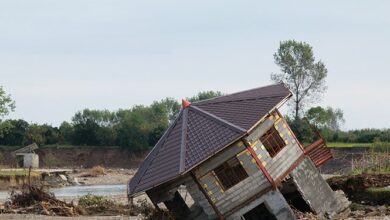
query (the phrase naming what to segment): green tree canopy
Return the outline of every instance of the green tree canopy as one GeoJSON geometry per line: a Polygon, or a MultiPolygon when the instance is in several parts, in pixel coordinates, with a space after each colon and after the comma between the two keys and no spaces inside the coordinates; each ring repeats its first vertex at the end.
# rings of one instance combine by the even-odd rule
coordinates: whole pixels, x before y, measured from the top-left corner
{"type": "Polygon", "coordinates": [[[303,114],[302,110],[309,104],[316,102],[320,99],[322,93],[326,90],[325,79],[327,75],[327,70],[324,64],[320,61],[316,61],[313,52],[312,47],[308,44],[304,42],[300,42],[293,40],[281,41],[278,51],[274,55],[275,62],[281,69],[281,73],[275,73],[271,74],[271,79],[275,82],[284,82],[294,95],[292,99],[293,108],[292,110],[295,121],[303,114]]]}
{"type": "Polygon", "coordinates": [[[321,129],[328,129],[332,131],[336,131],[340,129],[340,127],[345,121],[343,113],[341,109],[334,109],[330,107],[324,108],[323,108],[319,106],[311,108],[306,112],[305,116],[310,122],[316,126],[321,129]]]}
{"type": "Polygon", "coordinates": [[[189,100],[187,101],[194,102],[204,100],[220,96],[223,94],[219,91],[203,91],[201,92],[200,92],[196,95],[186,99],[189,100]]]}
{"type": "Polygon", "coordinates": [[[7,94],[4,90],[2,86],[0,86],[0,137],[3,137],[5,134],[12,126],[9,122],[10,121],[2,121],[4,117],[8,115],[9,113],[14,111],[15,107],[15,103],[13,99],[12,101],[11,95],[7,94]]]}

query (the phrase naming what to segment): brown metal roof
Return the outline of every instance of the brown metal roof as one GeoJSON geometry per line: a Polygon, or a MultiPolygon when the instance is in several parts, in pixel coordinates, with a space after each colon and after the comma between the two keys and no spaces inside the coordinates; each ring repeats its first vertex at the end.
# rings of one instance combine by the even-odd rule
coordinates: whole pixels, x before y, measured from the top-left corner
{"type": "Polygon", "coordinates": [[[135,175],[131,180],[129,184],[129,194],[132,195],[144,191],[173,179],[189,171],[202,162],[245,135],[259,120],[265,116],[276,106],[292,94],[283,84],[277,84],[269,86],[253,89],[241,92],[193,103],[189,107],[182,109],[178,117],[172,124],[146,158],[135,175]]]}

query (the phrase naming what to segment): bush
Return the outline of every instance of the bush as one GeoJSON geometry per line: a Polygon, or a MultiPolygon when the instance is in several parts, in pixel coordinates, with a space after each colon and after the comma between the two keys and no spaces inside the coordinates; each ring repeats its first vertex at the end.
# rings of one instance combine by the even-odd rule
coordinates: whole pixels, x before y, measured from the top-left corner
{"type": "Polygon", "coordinates": [[[78,202],[79,206],[85,207],[89,207],[93,206],[97,207],[98,206],[103,206],[105,204],[106,200],[103,196],[94,195],[89,193],[88,194],[81,197],[80,198],[78,202]]]}
{"type": "Polygon", "coordinates": [[[102,175],[106,174],[105,173],[105,168],[99,165],[98,166],[94,166],[90,171],[90,176],[96,177],[102,175]]]}

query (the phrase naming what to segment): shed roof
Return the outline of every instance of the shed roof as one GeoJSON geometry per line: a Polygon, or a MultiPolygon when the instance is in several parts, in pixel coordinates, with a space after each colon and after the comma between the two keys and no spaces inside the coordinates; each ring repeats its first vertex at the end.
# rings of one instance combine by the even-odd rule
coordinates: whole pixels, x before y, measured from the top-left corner
{"type": "Polygon", "coordinates": [[[149,189],[173,179],[187,172],[218,152],[243,137],[264,117],[277,106],[292,94],[283,84],[276,84],[231,94],[193,103],[184,107],[181,111],[178,117],[171,125],[148,155],[129,184],[129,196],[149,189]]]}

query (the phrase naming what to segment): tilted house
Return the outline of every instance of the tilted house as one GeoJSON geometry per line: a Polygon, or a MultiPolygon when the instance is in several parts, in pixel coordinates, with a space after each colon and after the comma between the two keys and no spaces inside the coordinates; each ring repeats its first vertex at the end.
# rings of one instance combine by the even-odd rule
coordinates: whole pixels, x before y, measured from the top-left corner
{"type": "Polygon", "coordinates": [[[181,112],[146,158],[129,184],[128,195],[130,199],[145,191],[157,209],[165,205],[177,219],[295,219],[290,206],[306,211],[311,211],[320,215],[332,215],[343,209],[335,197],[334,193],[315,168],[332,157],[324,142],[320,139],[305,149],[297,140],[286,122],[277,109],[293,95],[283,84],[276,84],[192,103],[184,101],[181,112]],[[180,191],[184,188],[194,201],[190,208],[180,191]]]}

